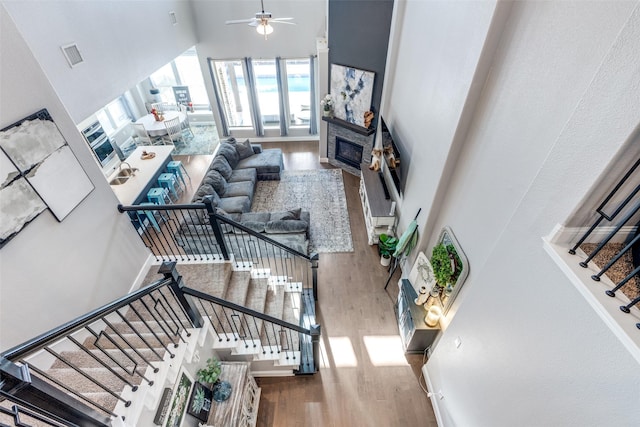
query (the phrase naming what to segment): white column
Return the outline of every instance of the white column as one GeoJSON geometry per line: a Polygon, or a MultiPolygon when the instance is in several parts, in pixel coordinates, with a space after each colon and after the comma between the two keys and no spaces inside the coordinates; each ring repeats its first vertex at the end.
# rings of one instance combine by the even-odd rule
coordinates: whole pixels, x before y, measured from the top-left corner
{"type": "MultiPolygon", "coordinates": [[[[317,38],[317,62],[318,66],[316,83],[317,85],[318,103],[329,91],[329,71],[328,56],[329,52],[327,40],[326,38],[317,38]]],[[[316,109],[317,114],[319,137],[319,154],[320,162],[324,163],[328,163],[327,148],[327,138],[328,134],[327,125],[329,124],[321,119],[322,113],[322,109],[319,104],[316,109]]]]}

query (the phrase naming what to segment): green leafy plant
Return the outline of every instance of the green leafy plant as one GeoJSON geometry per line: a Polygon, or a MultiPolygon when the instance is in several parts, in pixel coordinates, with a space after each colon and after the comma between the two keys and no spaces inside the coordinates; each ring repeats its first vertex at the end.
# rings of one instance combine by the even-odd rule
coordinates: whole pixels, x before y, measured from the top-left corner
{"type": "Polygon", "coordinates": [[[205,393],[203,388],[198,388],[195,393],[194,396],[192,403],[192,409],[191,407],[192,412],[198,413],[204,408],[205,400],[205,393]]]}
{"type": "Polygon", "coordinates": [[[200,382],[205,383],[214,384],[218,379],[221,372],[221,365],[220,361],[212,357],[207,360],[206,367],[202,368],[197,371],[197,377],[200,382]]]}
{"type": "MultiPolygon", "coordinates": [[[[441,243],[433,247],[432,253],[431,262],[436,280],[439,286],[444,287],[451,282],[455,273],[455,264],[452,266],[452,260],[450,257],[449,248],[441,243]]],[[[455,249],[453,249],[453,250],[455,254],[455,249]]],[[[451,245],[447,245],[449,246],[454,247],[451,245]]]]}
{"type": "Polygon", "coordinates": [[[379,235],[379,241],[378,246],[380,254],[383,258],[388,258],[394,253],[399,240],[395,237],[384,234],[379,235]]]}

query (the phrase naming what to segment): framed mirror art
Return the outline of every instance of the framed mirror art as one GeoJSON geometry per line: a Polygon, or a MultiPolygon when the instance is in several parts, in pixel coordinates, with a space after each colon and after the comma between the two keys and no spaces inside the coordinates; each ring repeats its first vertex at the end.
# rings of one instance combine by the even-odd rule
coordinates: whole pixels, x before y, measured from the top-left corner
{"type": "MultiPolygon", "coordinates": [[[[422,251],[418,256],[410,273],[409,279],[418,294],[427,293],[423,298],[428,306],[432,305],[435,299],[441,309],[442,315],[446,315],[469,274],[469,264],[467,258],[450,228],[447,226],[442,229],[438,239],[432,249],[429,259],[422,251]]],[[[417,304],[424,301],[416,301],[417,304]]]]}

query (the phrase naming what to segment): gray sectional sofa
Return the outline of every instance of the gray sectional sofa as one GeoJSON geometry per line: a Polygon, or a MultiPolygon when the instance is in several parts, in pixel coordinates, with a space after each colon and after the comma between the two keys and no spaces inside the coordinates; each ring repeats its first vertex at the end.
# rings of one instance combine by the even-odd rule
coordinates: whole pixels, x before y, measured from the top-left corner
{"type": "MultiPolygon", "coordinates": [[[[308,254],[308,232],[310,220],[309,212],[299,210],[276,212],[249,212],[258,180],[279,180],[281,172],[284,168],[282,151],[278,148],[264,149],[258,144],[250,144],[249,139],[241,143],[230,137],[221,143],[219,148],[192,199],[193,203],[202,202],[205,197],[210,196],[218,214],[229,218],[256,232],[261,233],[304,254],[308,254]]],[[[187,253],[207,253],[199,251],[206,250],[196,241],[203,233],[202,227],[207,227],[209,223],[208,218],[184,221],[175,237],[187,253]]],[[[229,240],[230,245],[245,246],[242,240],[238,240],[237,234],[246,234],[227,226],[222,229],[228,235],[232,233],[234,238],[229,240]]],[[[236,251],[243,249],[236,246],[236,251]]]]}

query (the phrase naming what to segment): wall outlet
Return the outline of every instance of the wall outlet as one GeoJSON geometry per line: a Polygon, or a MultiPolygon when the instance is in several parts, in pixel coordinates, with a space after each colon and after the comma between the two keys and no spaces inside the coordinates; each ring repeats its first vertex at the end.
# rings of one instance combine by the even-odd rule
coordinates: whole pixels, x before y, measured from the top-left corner
{"type": "Polygon", "coordinates": [[[454,343],[457,349],[458,348],[461,346],[461,339],[460,337],[456,337],[454,341],[454,343]]]}

